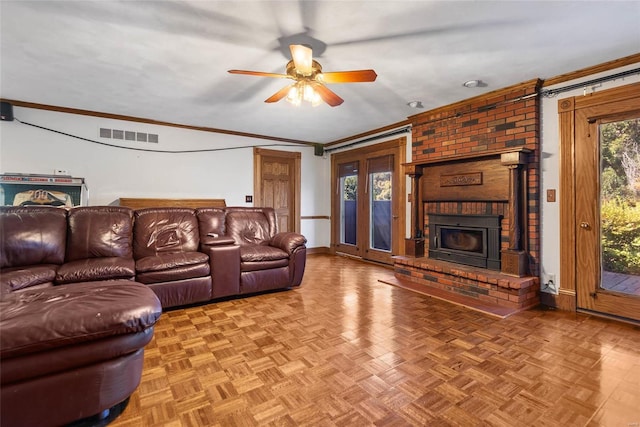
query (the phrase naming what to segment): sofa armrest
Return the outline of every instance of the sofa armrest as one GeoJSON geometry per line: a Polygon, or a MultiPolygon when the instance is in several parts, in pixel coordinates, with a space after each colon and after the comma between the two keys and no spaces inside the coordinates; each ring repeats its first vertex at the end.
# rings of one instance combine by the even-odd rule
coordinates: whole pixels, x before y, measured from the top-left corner
{"type": "Polygon", "coordinates": [[[202,244],[203,252],[209,255],[209,259],[212,282],[212,299],[228,296],[240,294],[240,246],[236,245],[233,239],[229,239],[231,244],[226,244],[212,245],[202,244]]]}
{"type": "Polygon", "coordinates": [[[270,246],[276,247],[286,252],[290,255],[294,253],[297,249],[301,247],[305,247],[307,241],[305,237],[299,233],[291,232],[282,232],[277,234],[270,240],[270,246]]]}

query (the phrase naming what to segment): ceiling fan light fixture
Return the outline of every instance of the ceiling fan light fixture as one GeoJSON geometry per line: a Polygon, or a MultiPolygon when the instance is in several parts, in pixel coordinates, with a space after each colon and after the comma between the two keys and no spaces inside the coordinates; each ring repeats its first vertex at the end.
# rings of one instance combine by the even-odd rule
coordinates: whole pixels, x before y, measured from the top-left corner
{"type": "Polygon", "coordinates": [[[306,81],[302,80],[294,84],[289,90],[287,95],[285,99],[290,103],[295,106],[300,106],[303,101],[309,102],[314,107],[319,105],[322,103],[322,99],[318,93],[314,90],[313,86],[309,84],[306,81]]]}
{"type": "Polygon", "coordinates": [[[285,99],[288,102],[295,106],[299,106],[301,104],[302,100],[302,94],[299,89],[297,84],[292,86],[289,90],[285,99]]]}

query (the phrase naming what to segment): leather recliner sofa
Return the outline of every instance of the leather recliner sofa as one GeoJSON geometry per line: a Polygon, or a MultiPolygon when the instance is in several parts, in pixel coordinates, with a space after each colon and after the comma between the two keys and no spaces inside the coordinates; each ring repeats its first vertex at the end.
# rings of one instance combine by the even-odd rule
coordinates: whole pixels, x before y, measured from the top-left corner
{"type": "Polygon", "coordinates": [[[49,207],[0,207],[0,396],[3,425],[60,425],[100,413],[127,399],[140,382],[144,347],[152,338],[154,325],[164,308],[209,301],[217,298],[300,286],[304,272],[306,256],[306,239],[298,233],[278,233],[275,212],[269,208],[204,208],[195,210],[184,208],[148,208],[135,211],[125,207],[97,206],[66,209],[49,207]]]}
{"type": "Polygon", "coordinates": [[[300,286],[303,277],[306,259],[306,239],[296,232],[278,232],[276,213],[272,208],[232,207],[222,208],[146,208],[137,210],[116,206],[93,206],[68,209],[45,207],[0,207],[0,295],[37,287],[42,288],[88,281],[115,280],[130,280],[145,284],[154,291],[165,308],[209,301],[218,298],[300,286]]]}
{"type": "Polygon", "coordinates": [[[130,259],[131,213],[117,208],[86,209],[82,208],[70,212],[57,208],[30,207],[3,209],[0,218],[0,408],[2,425],[21,426],[57,426],[100,414],[106,418],[112,407],[126,400],[139,384],[142,373],[144,347],[152,338],[155,324],[162,312],[160,302],[153,291],[144,285],[133,281],[134,263],[130,259]]]}

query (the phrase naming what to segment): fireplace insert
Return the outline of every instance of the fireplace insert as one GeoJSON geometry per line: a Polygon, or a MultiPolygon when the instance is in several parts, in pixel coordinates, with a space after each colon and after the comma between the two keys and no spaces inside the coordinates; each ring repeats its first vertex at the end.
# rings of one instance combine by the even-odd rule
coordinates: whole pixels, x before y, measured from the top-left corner
{"type": "Polygon", "coordinates": [[[429,214],[429,257],[442,260],[494,270],[500,270],[500,253],[501,215],[459,215],[429,214]]]}

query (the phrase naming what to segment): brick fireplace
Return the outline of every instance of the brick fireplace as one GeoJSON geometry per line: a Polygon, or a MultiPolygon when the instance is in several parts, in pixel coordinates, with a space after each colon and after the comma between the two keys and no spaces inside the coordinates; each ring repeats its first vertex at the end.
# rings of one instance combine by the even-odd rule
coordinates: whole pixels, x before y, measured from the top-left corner
{"type": "Polygon", "coordinates": [[[412,129],[412,162],[405,165],[405,172],[412,182],[412,237],[406,241],[406,255],[395,258],[395,276],[399,281],[410,282],[412,287],[427,293],[434,292],[444,298],[474,300],[488,306],[518,310],[537,305],[539,301],[539,208],[539,146],[538,127],[539,122],[538,79],[411,117],[412,129]]]}

